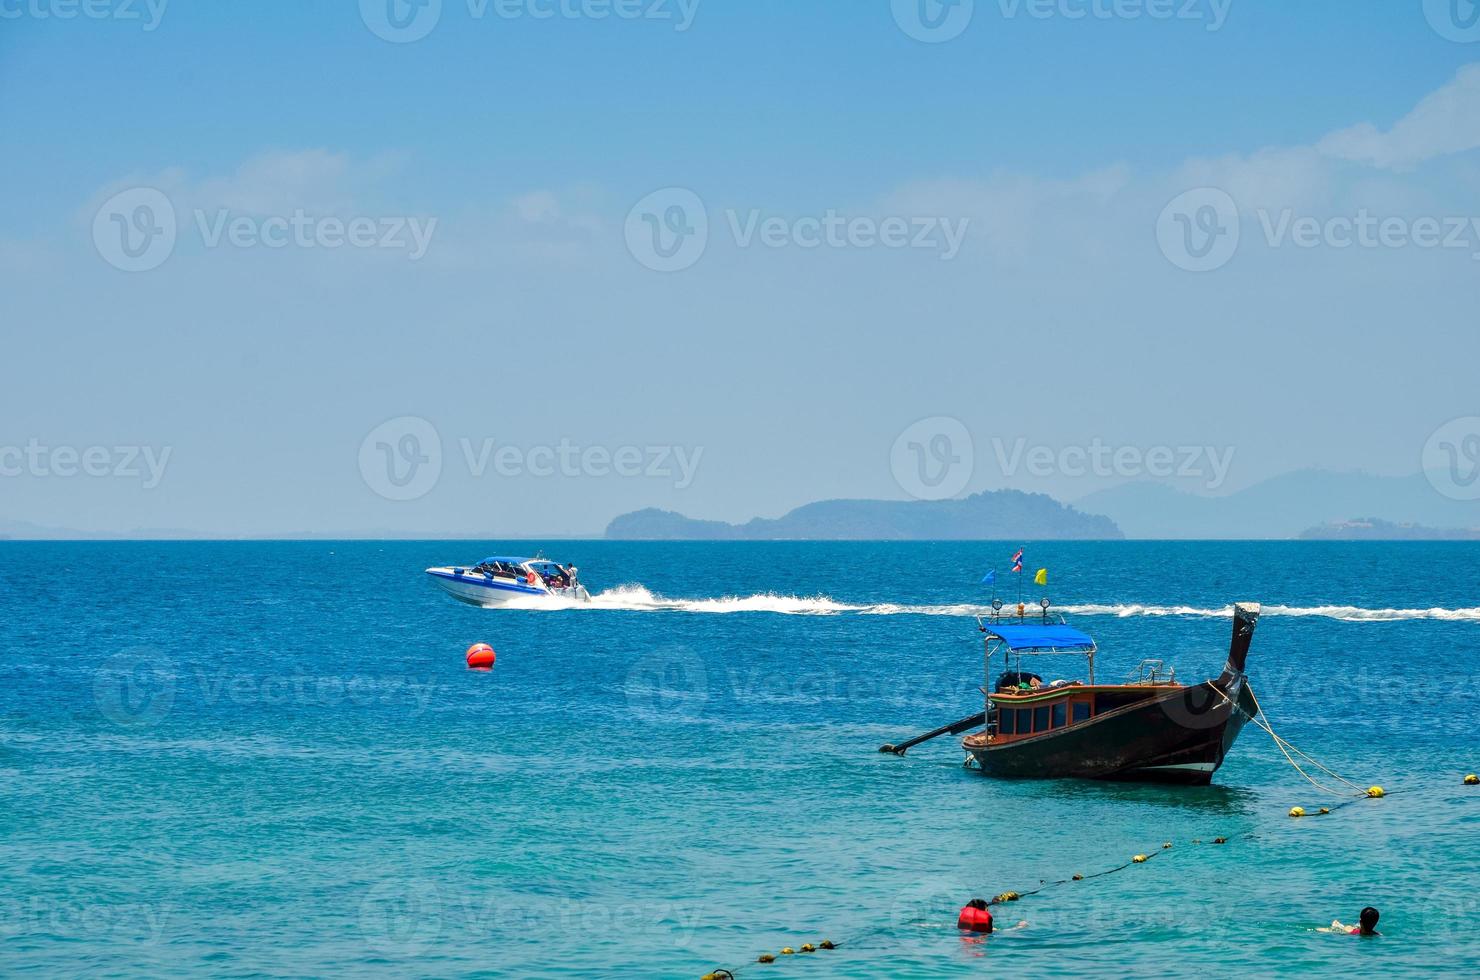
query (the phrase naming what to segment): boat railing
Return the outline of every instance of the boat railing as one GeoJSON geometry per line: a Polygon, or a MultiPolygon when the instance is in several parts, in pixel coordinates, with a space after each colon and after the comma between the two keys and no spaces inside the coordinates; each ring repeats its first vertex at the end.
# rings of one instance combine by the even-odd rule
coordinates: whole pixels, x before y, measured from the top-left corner
{"type": "Polygon", "coordinates": [[[1161,659],[1146,659],[1139,663],[1133,679],[1130,683],[1139,686],[1166,685],[1176,683],[1175,668],[1167,668],[1161,659]]]}

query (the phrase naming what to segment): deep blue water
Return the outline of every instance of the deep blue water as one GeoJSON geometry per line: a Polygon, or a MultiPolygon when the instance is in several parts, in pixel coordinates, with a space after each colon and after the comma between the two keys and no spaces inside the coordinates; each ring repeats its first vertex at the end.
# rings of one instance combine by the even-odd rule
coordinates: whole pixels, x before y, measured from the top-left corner
{"type": "Polygon", "coordinates": [[[899,760],[874,749],[978,708],[982,648],[973,622],[954,607],[984,599],[978,579],[994,566],[1003,582],[1013,544],[726,544],[556,543],[550,556],[576,562],[599,602],[583,611],[480,610],[452,602],[420,570],[521,547],[500,543],[0,543],[0,974],[698,976],[715,967],[778,977],[1433,971],[1479,960],[1480,789],[1460,784],[1479,765],[1480,547],[1472,544],[1060,543],[1030,546],[1028,566],[1050,568],[1051,594],[1100,644],[1101,679],[1120,677],[1145,657],[1164,657],[1188,680],[1216,673],[1227,649],[1229,601],[1263,601],[1249,673],[1276,730],[1350,779],[1391,793],[1296,822],[1285,811],[1338,802],[1303,781],[1251,725],[1210,788],[990,780],[962,768],[957,740],[943,737],[899,760]],[[1029,927],[979,943],[965,943],[951,926],[964,900],[1103,870],[1173,842],[1146,865],[1036,894],[998,912],[1029,927]],[[1311,931],[1370,903],[1381,907],[1383,939],[1358,941],[1311,931]],[[828,937],[843,947],[759,967],[757,954],[828,937]],[[477,640],[499,650],[492,673],[467,671],[462,651],[477,640]]]}

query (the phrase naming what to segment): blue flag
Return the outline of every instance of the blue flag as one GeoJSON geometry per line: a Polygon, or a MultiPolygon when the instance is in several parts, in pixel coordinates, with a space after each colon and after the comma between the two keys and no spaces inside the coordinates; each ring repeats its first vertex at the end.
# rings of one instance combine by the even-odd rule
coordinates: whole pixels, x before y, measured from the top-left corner
{"type": "Polygon", "coordinates": [[[994,570],[988,572],[986,576],[981,581],[982,584],[995,584],[996,580],[996,574],[994,570]]]}

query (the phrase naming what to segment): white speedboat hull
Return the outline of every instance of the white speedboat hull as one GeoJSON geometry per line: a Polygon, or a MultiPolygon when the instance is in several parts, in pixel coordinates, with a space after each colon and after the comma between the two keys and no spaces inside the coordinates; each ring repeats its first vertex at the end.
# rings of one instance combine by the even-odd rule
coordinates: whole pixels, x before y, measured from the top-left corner
{"type": "Polygon", "coordinates": [[[482,607],[495,607],[512,603],[543,599],[589,602],[590,597],[585,588],[579,584],[567,589],[550,588],[538,580],[532,584],[502,576],[493,576],[467,568],[451,567],[426,568],[426,573],[441,588],[459,601],[482,607]]]}

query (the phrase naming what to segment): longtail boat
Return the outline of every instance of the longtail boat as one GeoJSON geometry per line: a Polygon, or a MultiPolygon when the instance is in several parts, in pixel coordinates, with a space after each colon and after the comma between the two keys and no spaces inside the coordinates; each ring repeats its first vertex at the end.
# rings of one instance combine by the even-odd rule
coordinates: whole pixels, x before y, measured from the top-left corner
{"type": "Polygon", "coordinates": [[[978,625],[985,635],[986,699],[983,729],[962,739],[968,762],[991,776],[1026,778],[1080,778],[1151,781],[1192,785],[1208,785],[1246,721],[1258,709],[1243,669],[1261,607],[1245,602],[1234,606],[1232,640],[1226,664],[1217,678],[1186,686],[1159,660],[1143,660],[1134,676],[1119,684],[1096,684],[1094,664],[1097,647],[1090,635],[1061,623],[1049,623],[1046,601],[1042,623],[1025,622],[1020,608],[1016,623],[978,617],[978,625]],[[1056,681],[1047,684],[1023,667],[1024,656],[1081,655],[1088,660],[1088,682],[1056,681]],[[1004,670],[992,687],[993,663],[1000,653],[1004,670]]]}

